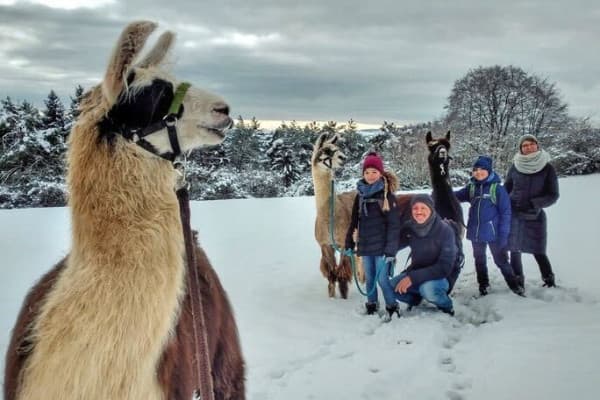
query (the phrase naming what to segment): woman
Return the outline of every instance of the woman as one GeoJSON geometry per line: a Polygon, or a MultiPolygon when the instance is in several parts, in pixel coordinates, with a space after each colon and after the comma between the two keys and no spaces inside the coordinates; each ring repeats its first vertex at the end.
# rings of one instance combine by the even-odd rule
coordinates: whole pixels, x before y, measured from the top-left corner
{"type": "Polygon", "coordinates": [[[513,164],[509,169],[504,185],[511,199],[512,214],[509,244],[511,264],[515,273],[519,277],[520,283],[524,283],[523,269],[521,257],[522,252],[533,254],[538,264],[545,287],[555,287],[555,277],[549,260],[546,254],[547,236],[547,228],[546,215],[543,209],[555,203],[559,197],[559,191],[558,182],[555,170],[549,162],[550,158],[549,154],[540,148],[536,137],[529,134],[521,137],[519,141],[519,151],[514,157],[513,164]]]}

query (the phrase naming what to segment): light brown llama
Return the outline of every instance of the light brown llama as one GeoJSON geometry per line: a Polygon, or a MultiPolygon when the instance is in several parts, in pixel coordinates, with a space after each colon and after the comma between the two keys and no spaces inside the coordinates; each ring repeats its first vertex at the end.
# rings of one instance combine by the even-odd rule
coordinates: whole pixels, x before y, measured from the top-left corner
{"type": "MultiPolygon", "coordinates": [[[[80,117],[69,135],[68,181],[72,228],[72,251],[35,285],[26,298],[14,328],[6,357],[4,400],[54,399],[123,400],[191,399],[197,384],[194,373],[198,356],[194,350],[194,321],[186,277],[184,243],[177,199],[174,190],[177,175],[170,160],[175,155],[203,144],[218,144],[224,139],[223,129],[231,125],[227,104],[219,97],[192,87],[183,96],[183,107],[178,108],[175,138],[170,138],[164,125],[153,133],[143,132],[148,127],[161,123],[175,97],[176,82],[161,70],[160,65],[172,44],[175,35],[167,31],[143,60],[134,63],[156,23],[142,21],[130,24],[123,32],[111,57],[103,82],[89,91],[82,102],[80,117]]],[[[215,399],[244,399],[244,366],[236,326],[228,299],[204,252],[196,245],[196,267],[200,275],[200,292],[204,306],[215,399]]]]}
{"type": "MultiPolygon", "coordinates": [[[[336,169],[340,168],[346,158],[337,145],[340,136],[323,133],[317,140],[314,145],[312,157],[312,173],[317,211],[315,226],[315,237],[321,249],[320,269],[325,278],[329,280],[328,291],[330,297],[335,297],[335,282],[339,281],[340,293],[343,298],[347,298],[348,289],[347,284],[351,280],[347,276],[350,270],[350,259],[346,256],[341,256],[339,263],[336,261],[335,252],[331,245],[330,222],[330,205],[331,185],[336,169]]],[[[343,248],[346,234],[351,222],[353,202],[357,191],[335,193],[334,238],[337,247],[343,248]]],[[[409,205],[413,195],[409,194],[396,194],[398,218],[404,223],[410,216],[409,205]]],[[[399,187],[398,179],[393,173],[386,171],[385,176],[389,183],[389,190],[393,193],[397,191],[399,187]]],[[[364,271],[360,257],[355,257],[358,281],[365,283],[364,271]]]]}
{"type": "MultiPolygon", "coordinates": [[[[330,206],[331,183],[334,178],[335,170],[341,167],[346,157],[340,150],[336,143],[340,137],[336,135],[330,136],[323,132],[314,144],[311,165],[316,204],[315,238],[321,249],[320,269],[323,275],[328,281],[328,291],[329,297],[335,297],[335,283],[338,282],[341,298],[347,298],[348,292],[348,284],[351,280],[351,262],[348,256],[340,256],[338,261],[331,241],[330,206]]],[[[338,248],[343,249],[347,231],[351,221],[353,203],[356,191],[335,194],[335,210],[333,226],[333,237],[338,248]]],[[[357,272],[360,281],[364,282],[364,275],[360,258],[356,256],[357,272]]]]}

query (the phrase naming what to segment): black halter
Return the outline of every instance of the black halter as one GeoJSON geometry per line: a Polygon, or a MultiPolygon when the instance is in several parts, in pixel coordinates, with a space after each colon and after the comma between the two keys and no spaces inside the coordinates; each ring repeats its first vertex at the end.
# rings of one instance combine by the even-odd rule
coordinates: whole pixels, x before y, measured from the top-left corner
{"type": "Polygon", "coordinates": [[[177,156],[181,155],[181,149],[178,138],[176,126],[179,119],[183,111],[182,102],[185,94],[191,85],[187,82],[183,82],[178,85],[172,102],[166,115],[161,120],[143,128],[136,128],[132,129],[128,127],[124,126],[116,129],[117,133],[121,134],[125,139],[130,140],[147,151],[169,161],[173,162],[177,156]],[[147,136],[166,128],[172,152],[160,153],[157,148],[144,138],[147,136]]]}
{"type": "Polygon", "coordinates": [[[452,159],[445,145],[439,142],[435,147],[436,148],[431,149],[430,158],[430,162],[432,166],[436,165],[439,169],[439,175],[446,176],[448,172],[448,165],[450,160],[452,159]]]}

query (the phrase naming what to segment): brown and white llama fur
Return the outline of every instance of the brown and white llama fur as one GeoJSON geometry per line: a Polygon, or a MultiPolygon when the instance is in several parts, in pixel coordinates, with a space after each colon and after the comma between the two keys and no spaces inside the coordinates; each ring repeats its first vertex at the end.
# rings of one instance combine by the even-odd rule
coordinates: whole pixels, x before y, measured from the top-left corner
{"type": "MultiPolygon", "coordinates": [[[[198,383],[195,379],[194,331],[190,300],[186,285],[184,243],[177,199],[174,190],[177,175],[170,162],[151,153],[122,136],[100,129],[101,122],[124,104],[133,104],[151,94],[150,105],[164,104],[164,96],[172,100],[175,81],[161,70],[160,65],[172,44],[174,35],[167,31],[143,60],[134,63],[148,37],[157,28],[153,22],[135,22],[124,30],[111,57],[103,82],[89,91],[82,102],[80,116],[69,137],[68,170],[69,202],[72,226],[72,248],[69,254],[35,285],[26,298],[14,328],[6,357],[4,400],[55,399],[105,400],[110,399],[191,399],[198,383]],[[166,91],[153,91],[154,87],[171,88],[166,91]]],[[[225,293],[203,250],[196,245],[195,249],[207,329],[207,336],[216,399],[244,399],[244,364],[233,314],[225,293]]],[[[218,97],[191,86],[183,99],[183,111],[177,125],[179,143],[183,152],[204,144],[219,144],[224,136],[223,129],[231,124],[226,103],[218,97]]],[[[163,129],[146,138],[159,153],[173,151],[163,129]]],[[[125,117],[149,121],[160,110],[154,108],[138,115],[123,113],[125,117]]]]}
{"type": "MultiPolygon", "coordinates": [[[[334,178],[335,172],[343,163],[346,158],[339,148],[336,143],[340,138],[336,135],[330,136],[323,132],[314,144],[311,165],[316,205],[315,238],[321,249],[320,269],[322,274],[328,281],[328,291],[329,297],[335,297],[335,286],[338,281],[339,291],[342,298],[347,298],[348,292],[348,285],[352,278],[351,261],[347,255],[340,255],[338,262],[331,240],[330,205],[331,183],[334,178]]],[[[356,191],[335,194],[335,203],[333,227],[333,237],[338,248],[344,248],[346,234],[351,221],[353,203],[356,191]]],[[[364,281],[364,273],[362,273],[362,265],[357,257],[357,267],[360,280],[364,281]]]]}
{"type": "Polygon", "coordinates": [[[450,179],[449,163],[451,159],[449,152],[450,148],[450,131],[448,131],[444,137],[433,139],[430,130],[426,135],[426,143],[429,151],[428,162],[432,187],[432,195],[436,212],[443,218],[455,221],[461,228],[461,234],[464,233],[464,221],[462,209],[460,203],[454,194],[450,179]]]}

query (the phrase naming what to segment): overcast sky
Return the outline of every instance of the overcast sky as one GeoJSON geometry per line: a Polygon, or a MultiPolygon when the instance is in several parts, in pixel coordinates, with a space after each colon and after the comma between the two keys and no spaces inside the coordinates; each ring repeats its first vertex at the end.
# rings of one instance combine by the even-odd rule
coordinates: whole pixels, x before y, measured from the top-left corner
{"type": "Polygon", "coordinates": [[[591,116],[597,124],[600,120],[600,0],[525,1],[443,0],[434,1],[320,0],[172,0],[159,2],[142,0],[32,0],[26,1],[0,0],[0,97],[34,101],[39,107],[51,88],[66,100],[78,83],[87,88],[100,81],[110,52],[122,28],[132,20],[147,19],[158,21],[159,29],[171,29],[179,36],[173,56],[175,76],[221,94],[230,103],[233,116],[255,117],[262,120],[354,120],[365,123],[380,124],[383,120],[399,123],[428,121],[441,116],[453,83],[477,66],[514,65],[556,83],[573,116],[591,116]]]}

